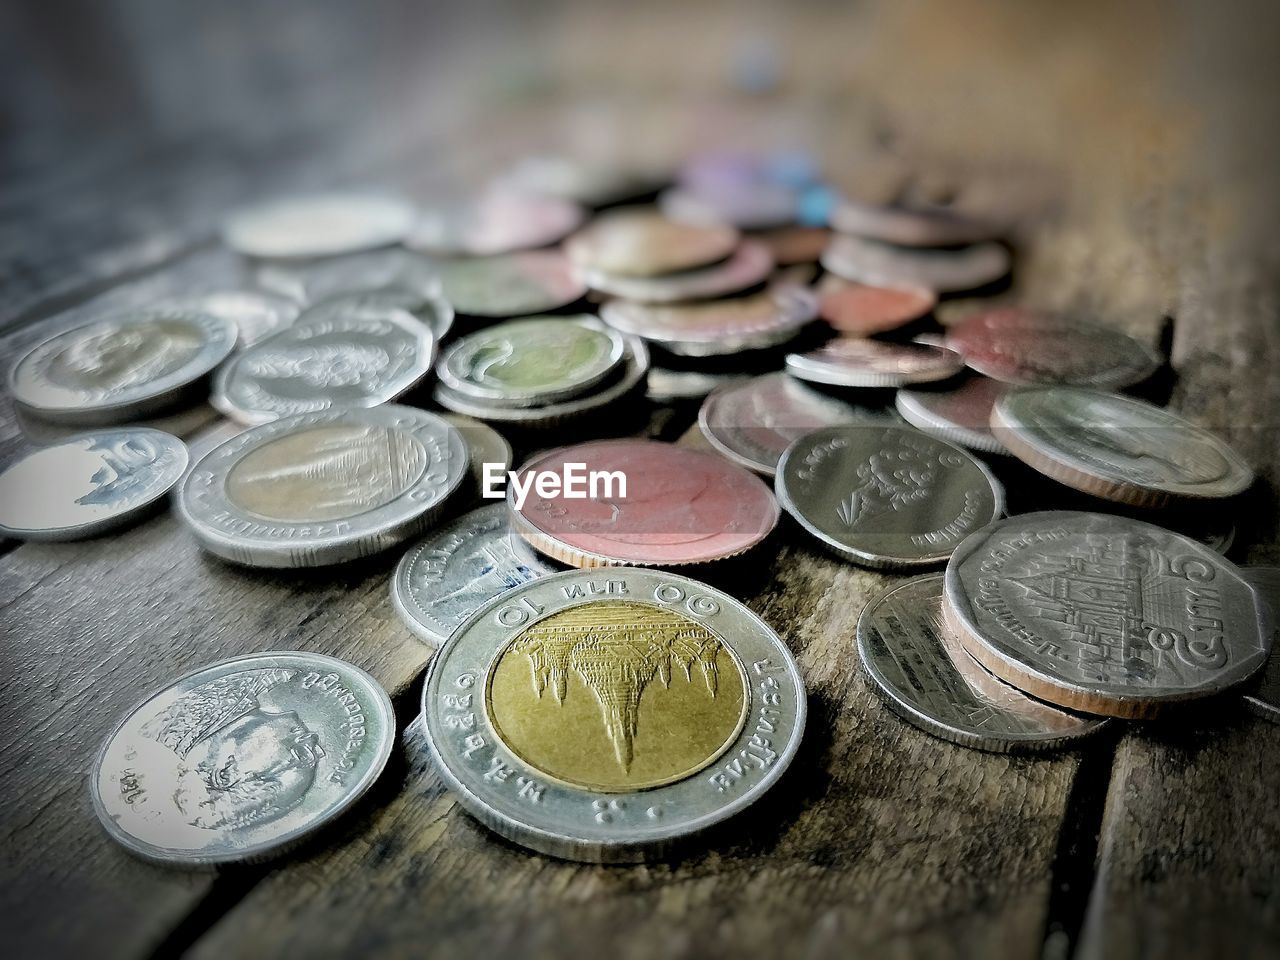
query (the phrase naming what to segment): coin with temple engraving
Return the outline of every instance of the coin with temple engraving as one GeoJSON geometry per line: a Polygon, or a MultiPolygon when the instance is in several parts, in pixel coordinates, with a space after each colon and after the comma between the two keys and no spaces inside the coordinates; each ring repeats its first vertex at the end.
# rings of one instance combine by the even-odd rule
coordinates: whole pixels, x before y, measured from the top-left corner
{"type": "Polygon", "coordinates": [[[1271,638],[1271,650],[1266,664],[1256,680],[1247,690],[1244,697],[1245,706],[1256,714],[1274,722],[1280,721],[1280,644],[1276,644],[1280,637],[1280,566],[1246,566],[1239,569],[1241,576],[1252,586],[1259,601],[1259,609],[1263,617],[1262,628],[1264,636],[1271,638]]]}
{"type": "Polygon", "coordinates": [[[588,288],[576,275],[567,258],[557,251],[527,251],[506,255],[443,261],[438,266],[445,296],[459,313],[472,317],[503,318],[535,315],[562,308],[584,297],[588,288]]]}
{"type": "Polygon", "coordinates": [[[281,259],[324,257],[391,245],[404,240],[414,225],[415,212],[411,204],[399,198],[370,193],[332,193],[283,198],[235,211],[225,219],[222,229],[223,241],[235,251],[250,257],[281,259]]]}
{"type": "Polygon", "coordinates": [[[1065,747],[1104,728],[1109,721],[1066,711],[1028,696],[993,676],[967,653],[942,622],[943,574],[931,574],[891,587],[864,607],[857,626],[857,645],[861,663],[877,690],[895,713],[934,736],[972,748],[998,752],[1029,752],[1065,747]]]}
{"type": "Polygon", "coordinates": [[[1234,565],[1200,543],[1150,524],[1111,515],[1057,511],[1021,515],[995,523],[971,536],[957,548],[946,572],[944,602],[945,623],[969,653],[995,675],[1034,697],[1077,711],[1135,719],[1150,717],[1169,704],[1220,694],[1246,681],[1264,665],[1272,640],[1261,624],[1267,619],[1262,603],[1234,565]]]}
{"type": "Polygon", "coordinates": [[[624,276],[648,277],[707,266],[729,257],[740,243],[737,229],[723,225],[705,226],[677,223],[648,208],[622,208],[602,215],[565,242],[565,252],[580,269],[624,276]]]}
{"type": "Polygon", "coordinates": [[[388,695],[367,672],[335,658],[312,653],[276,651],[224,660],[181,677],[128,712],[100,749],[89,784],[95,811],[110,836],[133,854],[168,865],[194,867],[259,860],[282,853],[337,818],[361,798],[384,770],[395,740],[395,721],[388,695]]]}
{"type": "Polygon", "coordinates": [[[423,687],[423,730],[434,762],[462,805],[486,826],[513,841],[550,855],[593,862],[628,862],[662,855],[678,844],[746,809],[776,783],[796,753],[804,728],[807,696],[796,663],[774,631],[736,599],[703,583],[669,573],[620,567],[606,571],[569,571],[527,582],[492,599],[455,632],[434,658],[423,687]]]}

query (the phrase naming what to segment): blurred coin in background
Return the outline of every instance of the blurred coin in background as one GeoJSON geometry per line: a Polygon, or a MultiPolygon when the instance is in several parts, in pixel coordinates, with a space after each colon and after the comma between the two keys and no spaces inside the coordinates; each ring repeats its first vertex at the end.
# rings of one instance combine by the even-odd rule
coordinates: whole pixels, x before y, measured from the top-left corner
{"type": "Polygon", "coordinates": [[[416,212],[411,204],[397,197],[372,193],[331,193],[291,197],[271,200],[233,212],[223,221],[222,236],[228,247],[245,256],[269,259],[293,259],[330,256],[397,244],[408,236],[415,223],[416,212]]]}

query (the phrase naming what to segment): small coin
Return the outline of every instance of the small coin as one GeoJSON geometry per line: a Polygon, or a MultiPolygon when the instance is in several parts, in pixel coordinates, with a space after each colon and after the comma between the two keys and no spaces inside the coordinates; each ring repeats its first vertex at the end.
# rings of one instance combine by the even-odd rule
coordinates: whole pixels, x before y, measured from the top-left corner
{"type": "Polygon", "coordinates": [[[928,289],[879,287],[841,281],[838,285],[821,294],[819,301],[819,314],[833,328],[845,334],[863,336],[891,331],[926,315],[937,305],[937,295],[928,289]]]}
{"type": "Polygon", "coordinates": [[[867,239],[909,247],[940,247],[974,243],[995,239],[999,230],[992,224],[948,209],[895,207],[865,203],[844,198],[831,213],[831,225],[835,230],[867,239]]]}
{"type": "Polygon", "coordinates": [[[237,329],[230,321],[206,313],[176,309],[157,308],[128,311],[64,331],[35,346],[10,370],[10,392],[19,410],[33,417],[59,423],[86,425],[105,425],[135,419],[175,406],[229,354],[236,343],[237,329]]]}
{"type": "Polygon", "coordinates": [[[892,587],[865,606],[857,625],[857,645],[861,663],[878,691],[894,712],[932,735],[968,747],[996,752],[1039,751],[1067,746],[1106,727],[1108,720],[1075,714],[1036,700],[988,673],[944,626],[942,612],[943,574],[929,574],[892,587]]]}
{"type": "Polygon", "coordinates": [[[459,628],[435,656],[424,683],[422,711],[426,741],[440,773],[470,813],[501,836],[546,854],[584,861],[621,862],[666,854],[673,846],[749,807],[776,783],[796,753],[805,726],[806,694],[795,660],[774,631],[736,599],[709,586],[666,572],[618,568],[607,571],[568,571],[528,582],[491,600],[459,628]]]}
{"type": "Polygon", "coordinates": [[[648,277],[707,266],[728,258],[739,245],[739,231],[729,226],[700,226],[677,223],[656,212],[643,208],[630,208],[606,212],[565,242],[565,252],[580,269],[621,276],[648,277]]]}
{"type": "Polygon", "coordinates": [[[505,318],[533,315],[559,309],[583,298],[588,290],[566,257],[555,251],[528,251],[507,255],[444,261],[438,265],[445,296],[458,312],[472,317],[505,318]]]}
{"type": "Polygon", "coordinates": [[[1115,516],[1061,511],[1027,514],[1000,521],[976,533],[957,548],[946,572],[944,611],[947,625],[969,653],[998,677],[1039,699],[1084,712],[1135,719],[1150,717],[1167,704],[1218,694],[1250,678],[1265,662],[1270,640],[1260,629],[1261,612],[1253,591],[1233,565],[1209,549],[1185,537],[1145,523],[1115,516]]]}
{"type": "Polygon", "coordinates": [[[405,554],[392,576],[391,595],[396,610],[413,633],[433,647],[442,644],[454,630],[489,600],[527,581],[555,572],[559,568],[514,552],[512,543],[518,539],[509,528],[505,503],[494,503],[470,512],[429,535],[405,554]]]}
{"type": "Polygon", "coordinates": [[[997,436],[1015,456],[1051,478],[1096,497],[1146,507],[1159,507],[1178,501],[1229,497],[1245,491],[1253,482],[1254,472],[1237,454],[1217,437],[1165,409],[1129,397],[1072,387],[1042,387],[1011,391],[995,403],[990,424],[997,436]]]}
{"type": "Polygon", "coordinates": [[[1254,590],[1258,600],[1262,624],[1263,637],[1270,637],[1271,649],[1267,661],[1256,683],[1251,685],[1243,698],[1247,708],[1256,714],[1272,721],[1280,721],[1280,637],[1280,567],[1268,566],[1246,566],[1239,569],[1241,576],[1254,590]]]}
{"type": "Polygon", "coordinates": [[[305,312],[295,325],[237,354],[217,371],[211,403],[226,415],[244,424],[265,423],[277,418],[337,407],[372,407],[397,398],[418,384],[431,369],[435,356],[435,339],[430,329],[404,309],[378,305],[376,295],[363,295],[350,302],[323,303],[305,312]]]}
{"type": "Polygon", "coordinates": [[[945,561],[964,538],[1000,516],[1004,508],[1003,488],[983,464],[961,448],[905,427],[867,423],[822,428],[801,436],[786,450],[778,464],[775,485],[780,505],[827,548],[848,561],[875,568],[903,568],[936,565],[945,561]]]}
{"type": "Polygon", "coordinates": [[[906,384],[935,382],[951,378],[964,368],[963,358],[950,349],[930,343],[899,343],[841,336],[805,354],[788,354],[785,360],[787,371],[793,376],[813,382],[844,387],[894,387],[906,384]]]}
{"type": "Polygon", "coordinates": [[[0,473],[0,537],[54,541],[76,540],[94,536],[124,526],[156,505],[183,475],[189,459],[186,445],[174,436],[149,428],[127,428],[94,431],[32,452],[0,473]]]}
{"type": "Polygon", "coordinates": [[[698,419],[700,430],[712,446],[731,460],[766,476],[773,476],[783,452],[795,439],[817,428],[857,422],[896,421],[896,416],[886,408],[864,406],[822,393],[784,373],[772,373],[726,384],[709,395],[700,410],[698,419]]]}
{"type": "Polygon", "coordinates": [[[334,193],[280,199],[235,211],[224,221],[222,231],[224,242],[235,251],[250,257],[287,259],[320,257],[350,253],[399,243],[409,235],[415,220],[414,208],[402,199],[374,194],[334,193]]]}
{"type": "Polygon", "coordinates": [[[817,264],[830,240],[830,231],[822,227],[788,226],[753,233],[751,238],[764,244],[773,256],[775,263],[781,267],[805,264],[817,264]]]}
{"type": "Polygon", "coordinates": [[[1002,384],[982,376],[972,376],[951,389],[919,390],[898,390],[895,399],[896,408],[906,421],[921,430],[962,446],[987,453],[1008,454],[1008,450],[992,431],[990,425],[993,406],[1008,389],[1002,384]]]}
{"type": "Polygon", "coordinates": [[[291,325],[299,315],[299,305],[290,298],[263,291],[251,290],[220,290],[200,294],[166,299],[160,306],[204,313],[230,321],[238,330],[237,348],[249,346],[291,325]]]}
{"type": "Polygon", "coordinates": [[[406,244],[412,248],[435,254],[483,257],[546,246],[560,241],[581,225],[586,214],[581,206],[563,198],[509,189],[490,189],[466,204],[424,210],[406,244]]]}
{"type": "Polygon", "coordinates": [[[520,472],[522,478],[549,472],[565,478],[568,463],[576,468],[583,497],[566,496],[564,489],[545,496],[537,486],[527,488],[523,499],[512,482],[506,491],[514,529],[541,553],[577,567],[618,565],[675,566],[715,561],[742,554],[762,541],[774,528],[779,517],[778,505],[768,487],[751,472],[719,456],[686,447],[649,440],[623,439],[580,443],[550,451],[527,462],[520,472]]]}
{"type": "Polygon", "coordinates": [[[724,296],[737,293],[765,282],[773,271],[775,264],[767,247],[761,243],[746,239],[722,262],[692,270],[641,277],[610,274],[599,270],[583,269],[580,276],[592,290],[633,301],[662,304],[724,296]]]}
{"type": "Polygon", "coordinates": [[[929,249],[894,246],[845,234],[835,234],[821,261],[827,270],[847,280],[874,286],[893,287],[918,287],[942,293],[975,289],[997,281],[1009,272],[1011,260],[1008,250],[1000,244],[988,241],[957,249],[929,249]]]}
{"type": "Polygon", "coordinates": [[[259,266],[255,273],[256,283],[267,289],[305,304],[311,304],[340,295],[379,292],[389,289],[408,290],[423,298],[437,297],[442,290],[437,266],[425,256],[399,248],[383,249],[296,263],[267,263],[259,266]]]}
{"type": "Polygon", "coordinates": [[[1144,381],[1160,367],[1162,360],[1155,351],[1121,331],[1019,308],[1002,308],[973,315],[947,330],[946,344],[961,353],[971,368],[991,378],[1013,384],[1067,384],[1115,390],[1144,381]]]}
{"type": "Polygon", "coordinates": [[[492,469],[497,470],[500,476],[505,477],[513,462],[513,451],[507,440],[493,428],[477,420],[457,414],[441,414],[442,419],[454,426],[464,439],[467,448],[471,482],[474,496],[481,497],[486,485],[485,464],[493,464],[492,469]]]}
{"type": "Polygon", "coordinates": [[[703,225],[728,224],[744,230],[760,230],[794,224],[800,217],[800,193],[794,188],[780,183],[727,181],[718,183],[706,182],[695,185],[673,187],[660,194],[657,204],[665,215],[679,222],[703,225]]]}
{"type": "Polygon", "coordinates": [[[282,853],[347,811],[372,786],[388,762],[395,736],[395,722],[389,697],[365,671],[329,656],[281,650],[226,660],[187,674],[134,708],[107,739],[97,757],[90,785],[95,811],[110,836],[136,856],[171,865],[191,867],[259,860],[282,853]]]}
{"type": "Polygon", "coordinates": [[[370,409],[344,408],[292,416],[244,431],[219,445],[191,470],[179,488],[175,509],[206,550],[237,563],[263,567],[305,567],[339,563],[386,549],[428,528],[467,473],[467,449],[460,432],[436,415],[408,407],[388,404],[370,409]]]}

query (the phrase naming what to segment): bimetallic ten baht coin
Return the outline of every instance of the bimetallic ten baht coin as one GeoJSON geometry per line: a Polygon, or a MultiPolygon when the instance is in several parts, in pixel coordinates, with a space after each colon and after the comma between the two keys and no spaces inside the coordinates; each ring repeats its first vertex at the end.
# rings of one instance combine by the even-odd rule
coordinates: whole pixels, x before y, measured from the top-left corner
{"type": "Polygon", "coordinates": [[[1001,515],[1004,505],[1003,488],[983,464],[961,448],[906,427],[869,424],[824,427],[799,437],[786,451],[779,462],[774,484],[781,505],[811,534],[834,553],[855,563],[882,569],[942,564],[963,539],[1001,515]]]}
{"type": "Polygon", "coordinates": [[[953,377],[963,369],[965,363],[959,355],[945,347],[925,342],[900,343],[849,337],[839,337],[810,352],[788,354],[785,359],[787,372],[796,377],[813,382],[842,387],[890,388],[910,384],[942,381],[953,377]]]}
{"type": "Polygon", "coordinates": [[[366,793],[386,766],[395,738],[395,722],[389,697],[367,672],[335,658],[312,653],[279,651],[225,660],[183,676],[130,711],[107,739],[97,757],[90,784],[95,811],[111,837],[137,856],[169,865],[191,867],[260,860],[284,852],[338,817],[366,793]]]}
{"type": "Polygon", "coordinates": [[[580,269],[610,275],[648,277],[707,266],[725,259],[739,246],[738,230],[728,226],[701,226],[677,223],[648,208],[622,208],[601,215],[565,242],[565,252],[580,269]]]}
{"type": "Polygon", "coordinates": [[[995,380],[975,375],[950,388],[934,389],[898,390],[895,396],[895,407],[906,421],[921,430],[944,439],[981,452],[1007,455],[1009,451],[991,430],[991,412],[995,404],[1009,388],[995,380]]]}
{"type": "Polygon", "coordinates": [[[508,318],[535,315],[562,308],[583,298],[588,288],[577,275],[567,258],[557,251],[526,251],[512,254],[442,261],[438,265],[444,295],[458,312],[467,316],[489,318],[508,318]]]}
{"type": "Polygon", "coordinates": [[[0,536],[31,540],[65,541],[91,537],[125,525],[157,505],[183,475],[189,458],[185,443],[170,434],[148,428],[118,428],[84,434],[32,452],[0,473],[0,536]]]}
{"type": "Polygon", "coordinates": [[[237,563],[265,567],[318,566],[346,561],[386,549],[428,528],[467,474],[467,448],[458,431],[433,413],[396,405],[385,405],[370,409],[346,408],[292,416],[244,431],[215,448],[190,471],[178,491],[176,510],[206,550],[237,563]]]}
{"type": "Polygon", "coordinates": [[[605,571],[570,571],[538,579],[504,593],[476,612],[437,653],[424,683],[422,713],[427,744],[442,776],[471,815],[506,838],[549,855],[594,862],[625,862],[655,856],[748,808],[776,783],[796,753],[805,726],[806,694],[795,660],[773,630],[737,600],[697,581],[663,572],[618,568],[605,571]]]}
{"type": "Polygon", "coordinates": [[[272,262],[259,265],[254,274],[257,283],[267,289],[305,304],[311,304],[340,295],[368,293],[390,289],[405,290],[424,298],[440,296],[441,282],[435,262],[426,257],[398,247],[298,262],[272,262]]]}
{"type": "Polygon", "coordinates": [[[775,266],[772,255],[764,244],[746,239],[724,261],[701,268],[652,276],[637,277],[611,274],[603,271],[586,269],[580,271],[581,279],[592,289],[608,295],[647,304],[670,304],[732,295],[760,285],[769,278],[775,266]]]}
{"type": "Polygon", "coordinates": [[[957,249],[929,249],[895,246],[846,234],[835,234],[821,261],[826,269],[844,279],[874,286],[899,287],[920,287],[941,293],[974,289],[997,281],[1009,272],[1011,261],[1008,249],[996,242],[984,242],[957,249]]]}
{"type": "Polygon", "coordinates": [[[1073,710],[1129,718],[1148,718],[1168,704],[1219,694],[1249,679],[1265,662],[1271,641],[1259,625],[1264,616],[1254,592],[1235,566],[1201,544],[1156,526],[1111,515],[1059,511],[1028,514],[1002,520],[974,534],[958,547],[946,571],[944,614],[948,628],[985,668],[1030,695],[1073,710]]]}
{"type": "Polygon", "coordinates": [[[1271,650],[1267,661],[1256,682],[1248,689],[1243,698],[1246,707],[1254,713],[1271,721],[1280,721],[1280,638],[1280,567],[1270,566],[1246,566],[1239,569],[1240,575],[1255,590],[1263,620],[1262,625],[1263,635],[1270,638],[1271,650]]]}
{"type": "Polygon", "coordinates": [[[165,299],[159,306],[206,313],[233,322],[238,332],[237,347],[242,348],[249,346],[291,325],[300,313],[300,306],[292,299],[278,294],[257,290],[241,290],[227,289],[165,299]]]}
{"type": "Polygon", "coordinates": [[[415,211],[411,204],[397,197],[360,193],[331,193],[278,199],[235,211],[225,219],[222,229],[223,239],[230,248],[246,256],[273,259],[311,258],[350,253],[399,243],[408,236],[415,222],[415,211]]]}

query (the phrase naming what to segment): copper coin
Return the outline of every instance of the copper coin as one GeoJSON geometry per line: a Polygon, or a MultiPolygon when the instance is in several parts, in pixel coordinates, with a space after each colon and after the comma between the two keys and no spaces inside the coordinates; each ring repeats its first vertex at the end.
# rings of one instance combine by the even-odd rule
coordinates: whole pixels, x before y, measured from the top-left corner
{"type": "Polygon", "coordinates": [[[566,257],[555,251],[526,251],[517,253],[487,257],[455,259],[441,262],[438,267],[445,296],[457,312],[468,316],[488,318],[510,318],[543,313],[561,308],[582,298],[587,289],[566,257]]]}
{"type": "Polygon", "coordinates": [[[999,382],[980,376],[972,376],[951,389],[917,390],[899,390],[895,398],[896,409],[908,423],[930,434],[975,450],[1006,455],[1009,451],[991,429],[990,423],[993,406],[1008,388],[999,382]]]}
{"type": "Polygon", "coordinates": [[[899,288],[872,286],[856,283],[846,283],[821,295],[819,302],[819,313],[833,328],[843,333],[862,336],[894,330],[929,313],[937,304],[937,294],[923,288],[899,288]]]}
{"type": "Polygon", "coordinates": [[[595,475],[600,482],[580,484],[588,491],[586,498],[573,498],[560,494],[543,496],[534,480],[521,504],[515,483],[508,483],[508,499],[514,528],[539,552],[578,567],[623,565],[676,566],[716,561],[743,553],[763,540],[775,528],[780,510],[769,487],[753,473],[716,455],[667,443],[632,438],[583,443],[557,449],[530,460],[520,472],[525,481],[551,474],[566,478],[566,465],[573,464],[578,476],[595,475]],[[600,479],[596,471],[614,475],[612,484],[600,479]],[[625,496],[617,479],[625,476],[625,496]]]}
{"type": "Polygon", "coordinates": [[[995,226],[980,219],[945,209],[918,209],[870,204],[844,199],[831,213],[831,226],[838,231],[874,240],[906,246],[934,247],[973,243],[994,239],[998,232],[995,226]]]}
{"type": "Polygon", "coordinates": [[[677,223],[648,208],[627,208],[603,214],[566,242],[565,249],[571,260],[581,269],[623,276],[648,277],[706,266],[725,259],[737,248],[740,238],[737,229],[726,226],[701,226],[677,223]]]}
{"type": "Polygon", "coordinates": [[[945,347],[922,343],[899,343],[841,336],[815,350],[802,354],[788,354],[785,360],[787,371],[794,376],[813,382],[845,387],[894,387],[906,384],[941,381],[953,376],[963,369],[963,361],[959,355],[945,347]]]}
{"type": "Polygon", "coordinates": [[[753,241],[744,241],[726,260],[707,267],[649,277],[615,275],[596,270],[580,270],[582,279],[592,289],[628,300],[651,303],[671,303],[731,295],[763,283],[773,271],[774,261],[766,246],[753,241]]]}
{"type": "Polygon", "coordinates": [[[546,246],[560,241],[582,224],[586,214],[582,207],[566,199],[504,189],[489,190],[464,205],[423,211],[406,244],[412,248],[430,253],[467,256],[487,256],[546,246]]]}
{"type": "Polygon", "coordinates": [[[975,289],[997,281],[1008,273],[1011,263],[1009,251],[996,242],[984,242],[956,249],[922,249],[891,245],[846,234],[835,234],[821,261],[827,270],[847,280],[878,286],[899,287],[921,287],[942,293],[975,289]]]}
{"type": "Polygon", "coordinates": [[[970,368],[994,379],[1013,384],[1066,384],[1116,390],[1148,379],[1160,366],[1163,360],[1155,351],[1121,331],[1024,308],[1010,307],[985,311],[969,317],[947,330],[947,344],[962,354],[970,368]]]}

